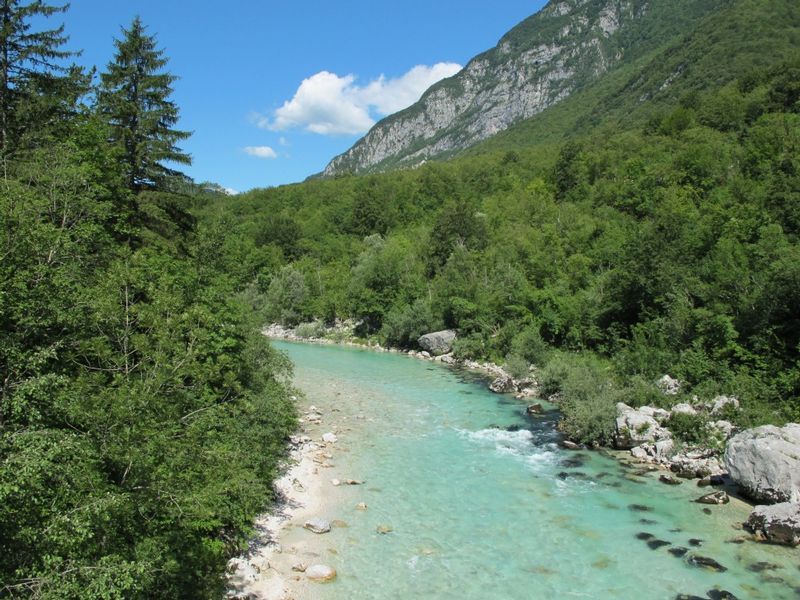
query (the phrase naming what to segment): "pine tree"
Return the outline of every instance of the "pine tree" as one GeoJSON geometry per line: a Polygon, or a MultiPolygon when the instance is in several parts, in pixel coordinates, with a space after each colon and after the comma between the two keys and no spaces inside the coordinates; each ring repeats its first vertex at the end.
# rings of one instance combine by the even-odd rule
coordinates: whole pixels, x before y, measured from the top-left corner
{"type": "Polygon", "coordinates": [[[66,11],[69,5],[58,7],[50,6],[39,0],[24,4],[17,0],[0,0],[0,153],[7,157],[17,137],[18,130],[25,127],[25,123],[19,123],[15,118],[18,108],[42,84],[56,78],[54,74],[66,71],[56,61],[70,56],[74,53],[58,49],[69,39],[63,33],[64,25],[55,29],[36,32],[31,32],[31,20],[66,11]]]}
{"type": "Polygon", "coordinates": [[[133,191],[163,187],[167,178],[184,176],[180,172],[165,166],[163,161],[191,165],[191,158],[177,147],[176,143],[189,137],[190,133],[171,129],[178,120],[178,106],[169,99],[176,76],[160,71],[167,63],[163,49],[158,49],[155,37],[148,35],[138,15],[127,30],[123,28],[123,39],[115,40],[116,54],[101,77],[101,88],[98,98],[99,109],[111,126],[112,134],[111,141],[119,147],[129,188],[133,191]]]}

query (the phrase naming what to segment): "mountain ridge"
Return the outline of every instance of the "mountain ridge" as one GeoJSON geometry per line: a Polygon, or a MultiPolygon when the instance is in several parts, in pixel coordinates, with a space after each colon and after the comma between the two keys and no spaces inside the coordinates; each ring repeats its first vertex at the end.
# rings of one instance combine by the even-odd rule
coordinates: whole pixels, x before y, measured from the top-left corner
{"type": "Polygon", "coordinates": [[[665,0],[554,0],[505,34],[495,47],[477,55],[458,74],[434,84],[417,103],[380,121],[348,151],[334,158],[323,172],[324,176],[381,171],[397,167],[410,167],[466,149],[550,108],[630,59],[659,46],[683,32],[696,20],[727,0],[684,0],[669,2],[665,0]]]}

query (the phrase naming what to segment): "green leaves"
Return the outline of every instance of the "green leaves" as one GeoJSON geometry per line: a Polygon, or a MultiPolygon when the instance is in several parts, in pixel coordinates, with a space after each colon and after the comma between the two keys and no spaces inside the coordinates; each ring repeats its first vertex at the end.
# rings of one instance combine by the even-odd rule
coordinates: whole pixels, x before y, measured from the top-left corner
{"type": "Polygon", "coordinates": [[[98,108],[112,127],[112,139],[126,168],[126,182],[132,191],[154,188],[164,188],[168,178],[182,177],[181,173],[164,165],[164,161],[190,165],[192,159],[178,148],[177,143],[190,137],[191,133],[171,129],[178,122],[178,106],[169,99],[176,76],[160,71],[168,64],[162,49],[158,49],[155,37],[146,34],[146,29],[137,16],[128,29],[123,29],[123,38],[115,41],[117,52],[101,76],[102,84],[98,97],[98,108]]]}

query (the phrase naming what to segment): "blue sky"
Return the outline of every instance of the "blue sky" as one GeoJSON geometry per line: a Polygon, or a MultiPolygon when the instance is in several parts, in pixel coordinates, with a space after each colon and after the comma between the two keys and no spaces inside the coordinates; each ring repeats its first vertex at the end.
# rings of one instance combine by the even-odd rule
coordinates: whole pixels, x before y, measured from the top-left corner
{"type": "Polygon", "coordinates": [[[399,2],[309,0],[290,2],[231,0],[224,2],[169,0],[73,0],[68,13],[51,18],[51,27],[63,21],[70,36],[69,49],[84,50],[77,62],[103,69],[113,55],[113,40],[137,13],[169,57],[168,71],[178,76],[173,97],[181,109],[180,128],[194,133],[181,147],[193,156],[193,165],[184,171],[198,181],[213,181],[236,191],[300,181],[322,169],[332,157],[350,147],[376,119],[401,107],[438,77],[449,75],[475,55],[491,47],[511,27],[543,6],[544,0],[406,0],[399,2]]]}

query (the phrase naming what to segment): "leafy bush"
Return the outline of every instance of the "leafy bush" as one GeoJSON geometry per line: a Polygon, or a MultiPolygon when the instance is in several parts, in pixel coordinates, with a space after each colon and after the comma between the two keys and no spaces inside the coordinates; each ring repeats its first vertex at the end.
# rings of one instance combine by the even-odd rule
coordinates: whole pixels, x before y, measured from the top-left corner
{"type": "Polygon", "coordinates": [[[529,375],[529,362],[519,355],[509,354],[506,358],[504,368],[514,379],[523,379],[529,375]]]}
{"type": "Polygon", "coordinates": [[[665,425],[679,441],[691,445],[704,445],[709,443],[710,431],[707,418],[700,414],[694,415],[686,413],[673,413],[665,425]]]}
{"type": "Polygon", "coordinates": [[[543,391],[547,394],[559,393],[560,398],[559,405],[562,415],[559,427],[570,439],[584,443],[608,444],[613,440],[616,413],[615,406],[619,398],[619,394],[608,374],[606,365],[589,355],[583,355],[558,353],[541,371],[539,376],[543,391]]]}
{"type": "Polygon", "coordinates": [[[443,327],[442,321],[434,315],[429,302],[419,298],[413,304],[404,306],[396,306],[386,314],[381,331],[381,335],[387,345],[402,348],[408,348],[415,347],[418,339],[423,334],[438,330],[443,327]]]}
{"type": "Polygon", "coordinates": [[[301,323],[295,328],[295,333],[298,337],[306,339],[315,338],[321,338],[325,336],[327,329],[322,321],[316,320],[311,322],[301,323]]]}

